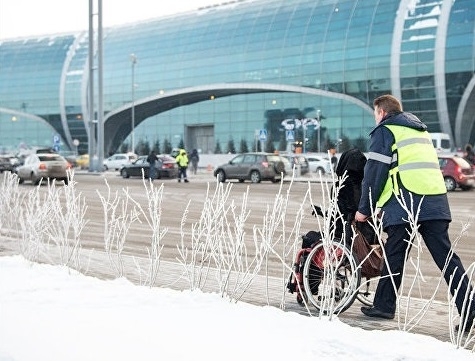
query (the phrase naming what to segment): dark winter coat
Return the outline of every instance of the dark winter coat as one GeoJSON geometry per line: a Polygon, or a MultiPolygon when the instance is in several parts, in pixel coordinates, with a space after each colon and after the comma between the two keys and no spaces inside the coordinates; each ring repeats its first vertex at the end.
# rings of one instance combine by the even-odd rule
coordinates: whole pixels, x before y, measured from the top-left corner
{"type": "MultiPolygon", "coordinates": [[[[390,165],[377,160],[379,156],[384,156],[392,158],[392,146],[395,141],[394,137],[390,130],[384,125],[395,125],[404,126],[421,131],[426,131],[427,127],[414,114],[403,112],[389,114],[374,128],[370,134],[371,138],[368,159],[364,171],[364,178],[362,186],[362,196],[358,208],[359,212],[367,216],[371,216],[371,210],[375,208],[376,203],[382,192],[388,177],[390,165]]],[[[418,216],[418,221],[433,220],[446,220],[451,221],[451,215],[448,201],[446,193],[438,195],[425,196],[418,216]]],[[[381,208],[384,214],[383,219],[383,228],[390,225],[405,224],[408,217],[407,213],[399,203],[394,194],[387,203],[381,208]]],[[[412,194],[413,198],[412,203],[408,191],[400,184],[402,193],[406,201],[406,205],[411,209],[411,204],[413,204],[412,213],[416,214],[422,199],[421,195],[412,194]]]]}
{"type": "Polygon", "coordinates": [[[199,155],[196,149],[194,149],[191,154],[189,160],[190,158],[190,160],[193,164],[197,164],[199,161],[199,155]]]}

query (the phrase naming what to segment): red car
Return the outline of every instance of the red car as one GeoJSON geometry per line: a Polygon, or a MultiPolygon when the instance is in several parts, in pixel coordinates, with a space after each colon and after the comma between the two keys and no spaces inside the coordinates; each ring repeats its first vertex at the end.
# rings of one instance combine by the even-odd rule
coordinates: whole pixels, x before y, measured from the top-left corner
{"type": "Polygon", "coordinates": [[[474,169],[466,160],[461,157],[457,155],[439,155],[439,163],[444,179],[447,191],[453,191],[457,188],[464,190],[468,190],[473,188],[475,184],[475,174],[474,169]]]}

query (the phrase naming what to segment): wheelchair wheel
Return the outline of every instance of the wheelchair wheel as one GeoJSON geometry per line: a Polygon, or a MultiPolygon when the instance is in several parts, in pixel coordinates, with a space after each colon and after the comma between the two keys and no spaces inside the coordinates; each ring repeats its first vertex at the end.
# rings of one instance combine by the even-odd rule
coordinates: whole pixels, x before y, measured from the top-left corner
{"type": "Polygon", "coordinates": [[[327,314],[333,313],[337,314],[342,312],[349,308],[356,298],[360,284],[361,278],[361,274],[356,259],[348,248],[342,243],[335,241],[327,243],[323,242],[315,246],[308,256],[304,267],[303,276],[304,288],[309,302],[322,313],[327,314]]]}
{"type": "Polygon", "coordinates": [[[356,296],[357,299],[363,304],[367,306],[373,306],[374,292],[375,294],[376,287],[378,282],[375,280],[370,279],[372,278],[364,278],[361,282],[359,290],[356,296]]]}

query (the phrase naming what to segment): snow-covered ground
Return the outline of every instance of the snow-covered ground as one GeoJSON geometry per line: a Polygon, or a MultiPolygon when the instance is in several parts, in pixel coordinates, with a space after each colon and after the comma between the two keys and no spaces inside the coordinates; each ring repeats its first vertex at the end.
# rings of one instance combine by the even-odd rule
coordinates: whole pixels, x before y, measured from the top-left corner
{"type": "Polygon", "coordinates": [[[0,257],[0,361],[95,361],[196,360],[314,360],[353,360],[386,361],[392,360],[473,361],[475,357],[473,353],[427,336],[417,335],[399,331],[367,331],[349,326],[336,319],[330,320],[309,317],[271,307],[260,307],[247,304],[230,302],[215,294],[136,286],[123,279],[104,281],[83,275],[64,267],[32,263],[19,256],[0,257]]]}

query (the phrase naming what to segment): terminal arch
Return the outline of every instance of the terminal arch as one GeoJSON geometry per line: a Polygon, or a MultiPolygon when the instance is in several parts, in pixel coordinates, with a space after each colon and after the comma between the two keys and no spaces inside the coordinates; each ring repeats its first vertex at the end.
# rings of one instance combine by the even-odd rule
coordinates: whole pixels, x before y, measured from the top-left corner
{"type": "Polygon", "coordinates": [[[473,76],[463,93],[457,112],[455,122],[455,137],[459,142],[458,146],[463,146],[468,143],[471,138],[471,134],[475,131],[474,127],[475,121],[475,76],[473,76]]]}
{"type": "MultiPolygon", "coordinates": [[[[13,117],[15,117],[19,119],[23,118],[25,119],[29,119],[40,123],[45,126],[45,128],[50,129],[53,136],[53,134],[57,134],[61,137],[61,141],[64,145],[65,138],[63,132],[57,129],[45,119],[36,115],[24,112],[18,111],[13,109],[5,108],[0,107],[0,113],[7,114],[13,117]]],[[[51,137],[51,144],[53,144],[53,140],[51,137]]]]}
{"type": "MultiPolygon", "coordinates": [[[[305,87],[272,84],[234,83],[220,83],[179,89],[163,94],[158,94],[147,98],[139,99],[133,103],[135,118],[135,127],[146,119],[157,114],[182,106],[196,103],[216,98],[242,94],[250,94],[270,92],[288,92],[310,94],[314,95],[339,99],[352,103],[358,106],[372,114],[372,108],[363,101],[347,95],[324,90],[305,87]]],[[[105,153],[116,151],[122,142],[132,131],[131,118],[131,113],[132,103],[130,103],[108,113],[104,119],[104,131],[105,137],[104,141],[105,153]]]]}

